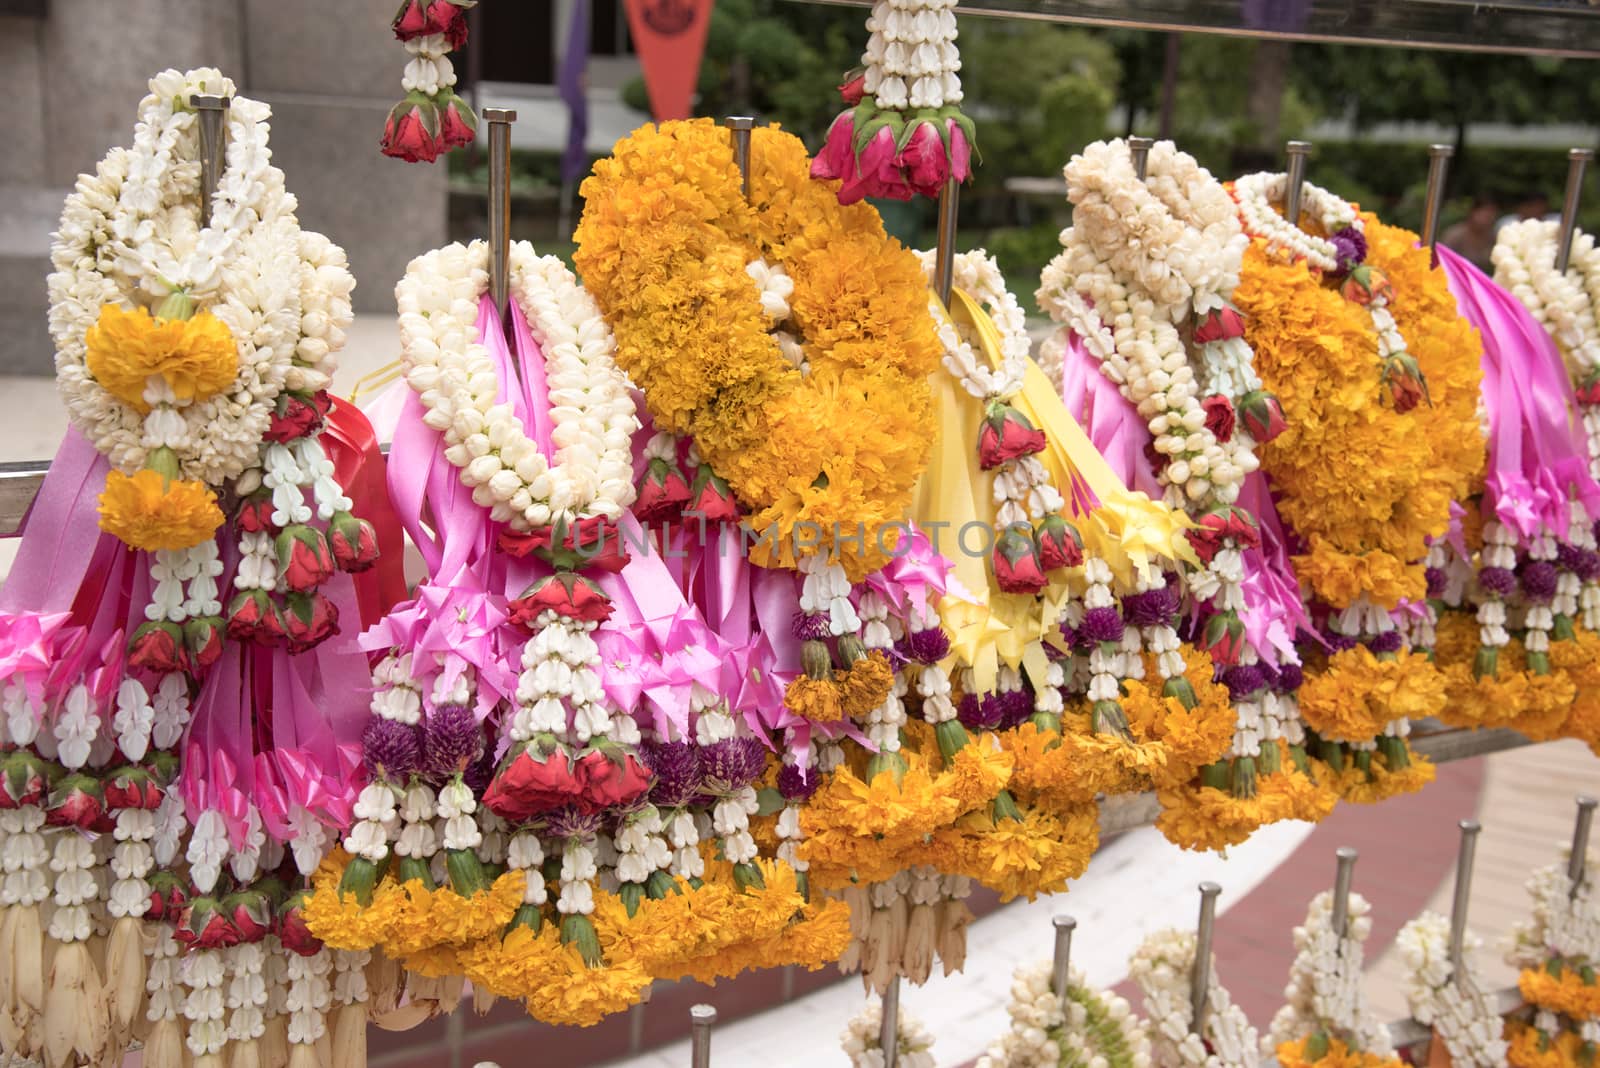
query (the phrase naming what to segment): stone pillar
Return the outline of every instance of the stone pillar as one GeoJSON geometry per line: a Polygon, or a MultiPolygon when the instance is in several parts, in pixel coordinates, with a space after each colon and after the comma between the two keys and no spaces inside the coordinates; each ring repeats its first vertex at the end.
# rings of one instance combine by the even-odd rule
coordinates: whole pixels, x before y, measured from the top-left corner
{"type": "Polygon", "coordinates": [[[382,156],[379,146],[387,111],[401,98],[400,80],[407,55],[387,27],[398,3],[388,0],[244,0],[248,95],[271,104],[273,156],[299,199],[299,217],[305,227],[323,232],[347,250],[358,285],[354,298],[358,311],[394,313],[393,288],[412,257],[445,243],[447,227],[447,163],[411,164],[382,156]]]}

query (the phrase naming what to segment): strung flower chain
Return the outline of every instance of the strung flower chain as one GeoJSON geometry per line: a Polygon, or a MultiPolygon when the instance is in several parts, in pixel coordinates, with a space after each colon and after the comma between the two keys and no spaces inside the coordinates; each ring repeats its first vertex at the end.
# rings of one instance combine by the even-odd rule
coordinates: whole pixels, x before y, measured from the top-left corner
{"type": "Polygon", "coordinates": [[[1273,1019],[1269,1035],[1275,1047],[1317,1034],[1342,1041],[1353,1049],[1383,1057],[1392,1057],[1393,1049],[1387,1026],[1366,1008],[1361,991],[1362,969],[1362,945],[1372,932],[1371,907],[1360,894],[1349,894],[1347,928],[1342,934],[1332,930],[1332,891],[1324,891],[1312,899],[1305,923],[1294,930],[1296,953],[1286,991],[1287,1001],[1273,1019]]]}
{"type": "Polygon", "coordinates": [[[1217,978],[1214,963],[1208,974],[1204,1034],[1193,1031],[1192,981],[1196,944],[1194,932],[1168,929],[1154,933],[1143,942],[1130,960],[1130,976],[1142,992],[1156,1068],[1256,1068],[1260,1063],[1259,1037],[1254,1027],[1217,978]]]}
{"type": "Polygon", "coordinates": [[[616,367],[612,335],[593,300],[557,258],[536,256],[527,242],[514,243],[510,256],[511,290],[544,354],[552,408],[554,463],[549,462],[508,403],[498,401],[503,389],[488,350],[474,340],[480,299],[488,286],[488,245],[480,241],[467,246],[452,245],[414,259],[396,291],[407,380],[423,402],[425,423],[444,435],[446,455],[481,506],[490,508],[492,517],[523,531],[588,516],[617,517],[633,502],[631,435],[638,426],[626,376],[616,367]]]}
{"type": "MultiPolygon", "coordinates": [[[[886,1063],[881,1043],[882,1003],[873,999],[849,1023],[841,1036],[841,1047],[850,1059],[852,1068],[881,1068],[886,1063]]],[[[931,1051],[934,1039],[921,1022],[901,1005],[896,1016],[896,1068],[935,1068],[936,1061],[931,1051]]]]}
{"type": "Polygon", "coordinates": [[[876,0],[867,23],[869,39],[861,60],[864,71],[862,90],[875,98],[878,107],[886,109],[938,109],[948,104],[959,104],[964,97],[957,72],[962,68],[956,44],[957,31],[954,0],[933,0],[913,5],[886,0],[876,0]]]}
{"type": "Polygon", "coordinates": [[[1480,647],[1475,664],[1475,674],[1480,677],[1493,677],[1497,674],[1499,652],[1509,644],[1510,636],[1506,626],[1506,597],[1515,590],[1516,544],[1517,537],[1515,531],[1496,520],[1485,521],[1477,587],[1480,598],[1476,614],[1479,630],[1480,647]]]}
{"type": "Polygon", "coordinates": [[[977,1062],[977,1068],[1057,1068],[1061,1066],[1104,1066],[1108,1068],[1148,1068],[1153,1062],[1150,1038],[1125,998],[1089,988],[1080,972],[1071,972],[1065,998],[1051,990],[1052,966],[1047,960],[1015,970],[1007,1011],[1012,1026],[977,1062]]]}
{"type": "Polygon", "coordinates": [[[1463,965],[1466,975],[1457,976],[1449,952],[1450,924],[1446,918],[1429,910],[1402,927],[1395,943],[1407,968],[1406,995],[1411,1014],[1417,1021],[1432,1028],[1448,1049],[1451,1063],[1466,1068],[1498,1068],[1506,1063],[1507,1045],[1502,1036],[1503,1023],[1485,994],[1483,984],[1468,963],[1469,955],[1480,947],[1481,941],[1469,933],[1464,946],[1463,965]]]}
{"type": "Polygon", "coordinates": [[[448,55],[464,48],[468,35],[467,10],[476,5],[476,0],[405,0],[390,24],[395,35],[403,44],[408,58],[401,81],[407,96],[390,112],[382,142],[383,154],[411,162],[433,162],[438,156],[474,140],[477,118],[468,104],[453,90],[458,80],[448,55]]]}

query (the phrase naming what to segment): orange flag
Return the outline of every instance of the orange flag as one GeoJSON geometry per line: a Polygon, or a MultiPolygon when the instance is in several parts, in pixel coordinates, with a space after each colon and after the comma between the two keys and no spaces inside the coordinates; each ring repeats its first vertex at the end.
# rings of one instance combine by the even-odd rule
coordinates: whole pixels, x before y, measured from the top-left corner
{"type": "Polygon", "coordinates": [[[712,8],[713,0],[625,0],[630,29],[641,63],[654,117],[658,121],[690,118],[712,8]]]}

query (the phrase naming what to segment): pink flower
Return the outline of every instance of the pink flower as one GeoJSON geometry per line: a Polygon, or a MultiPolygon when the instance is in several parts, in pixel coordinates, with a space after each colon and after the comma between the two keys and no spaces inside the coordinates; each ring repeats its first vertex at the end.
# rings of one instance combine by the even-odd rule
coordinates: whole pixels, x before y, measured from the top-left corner
{"type": "Polygon", "coordinates": [[[864,74],[858,74],[846,80],[838,89],[844,103],[852,107],[860,103],[864,96],[864,74]]]}
{"type": "Polygon", "coordinates": [[[689,485],[677,466],[659,458],[652,458],[648,466],[633,510],[637,518],[644,523],[673,521],[679,516],[690,497],[689,485]]]}
{"type": "Polygon", "coordinates": [[[936,126],[930,122],[922,121],[917,123],[913,134],[896,161],[906,174],[911,187],[919,194],[930,197],[937,197],[951,174],[951,158],[936,126]]]}
{"type": "Polygon", "coordinates": [[[830,126],[822,149],[813,160],[810,171],[811,177],[818,179],[842,179],[854,173],[854,155],[852,146],[854,135],[852,112],[846,111],[837,116],[830,126]]]}
{"type": "Polygon", "coordinates": [[[413,91],[389,113],[381,145],[383,154],[410,162],[432,162],[440,155],[441,148],[438,142],[440,122],[437,108],[430,99],[413,91]]]}
{"type": "Polygon", "coordinates": [[[1202,408],[1205,414],[1205,425],[1219,443],[1229,442],[1234,434],[1236,421],[1233,407],[1226,396],[1214,394],[1203,399],[1202,408]]]}
{"type": "Polygon", "coordinates": [[[469,104],[451,90],[448,97],[439,108],[439,134],[437,143],[440,153],[471,144],[475,138],[477,118],[469,104]]]}
{"type": "Polygon", "coordinates": [[[886,197],[905,200],[910,199],[911,189],[906,184],[896,161],[896,142],[894,133],[888,125],[883,125],[869,139],[859,155],[855,155],[851,144],[851,167],[838,193],[839,201],[843,206],[869,197],[886,197]]]}
{"type": "Polygon", "coordinates": [[[104,785],[104,798],[107,809],[114,811],[125,809],[154,810],[159,807],[164,792],[149,770],[142,767],[130,765],[109,772],[104,785]]]}
{"type": "Polygon", "coordinates": [[[953,119],[947,120],[950,140],[950,175],[959,183],[965,183],[971,176],[971,168],[970,164],[971,148],[961,125],[953,119]]]}
{"type": "Polygon", "coordinates": [[[230,924],[237,933],[241,942],[250,943],[262,940],[272,929],[275,920],[268,895],[257,889],[248,889],[228,895],[221,904],[230,924]]]}
{"type": "Polygon", "coordinates": [[[147,875],[147,881],[151,888],[150,902],[147,908],[146,918],[155,921],[177,922],[187,905],[189,898],[189,885],[171,872],[159,870],[147,875]]]}
{"type": "Polygon", "coordinates": [[[234,928],[220,902],[212,896],[194,897],[183,910],[174,930],[174,937],[188,949],[217,949],[240,944],[239,932],[234,928]]]}
{"type": "Polygon", "coordinates": [[[476,0],[405,0],[391,22],[396,38],[402,41],[437,34],[445,35],[450,51],[458,50],[466,43],[468,32],[466,10],[476,5],[476,0]]]}
{"type": "Polygon", "coordinates": [[[50,794],[46,819],[47,825],[60,827],[73,826],[85,831],[103,831],[111,829],[105,817],[106,811],[103,788],[100,782],[86,775],[76,773],[67,775],[58,782],[50,794]]]}
{"type": "Polygon", "coordinates": [[[1196,324],[1194,339],[1196,344],[1203,345],[1242,337],[1244,332],[1243,320],[1238,311],[1229,305],[1206,313],[1196,324]]]}
{"type": "Polygon", "coordinates": [[[46,798],[49,788],[49,768],[38,756],[26,749],[19,749],[5,755],[0,762],[0,809],[13,809],[27,805],[37,805],[46,798]]]}
{"type": "Polygon", "coordinates": [[[335,568],[334,558],[326,539],[321,532],[305,524],[293,524],[280,532],[276,539],[279,573],[290,590],[297,592],[308,592],[323,584],[333,575],[335,568]]]}
{"type": "Polygon", "coordinates": [[[275,932],[285,948],[301,956],[314,956],[323,946],[322,941],[311,934],[306,924],[303,913],[304,904],[311,894],[310,890],[301,890],[290,896],[278,910],[275,926],[275,932]]]}

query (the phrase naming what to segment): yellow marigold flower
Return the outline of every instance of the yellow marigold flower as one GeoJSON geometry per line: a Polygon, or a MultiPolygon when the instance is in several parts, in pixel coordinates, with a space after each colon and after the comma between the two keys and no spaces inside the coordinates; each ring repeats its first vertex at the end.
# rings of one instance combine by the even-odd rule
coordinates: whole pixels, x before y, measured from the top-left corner
{"type": "Polygon", "coordinates": [[[1507,1062],[1515,1068],[1580,1068],[1579,1054],[1585,1047],[1581,1037],[1575,1031],[1564,1030],[1554,1036],[1546,1037],[1529,1023],[1508,1016],[1504,1033],[1509,1042],[1507,1062]]]}
{"type": "Polygon", "coordinates": [[[894,685],[893,669],[882,652],[873,649],[868,656],[856,662],[848,671],[840,673],[837,679],[844,715],[853,719],[862,720],[885,702],[894,685]]]}
{"type": "Polygon", "coordinates": [[[1308,1036],[1299,1040],[1278,1044],[1276,1054],[1280,1068],[1403,1068],[1404,1063],[1396,1058],[1387,1058],[1351,1048],[1342,1040],[1336,1037],[1328,1036],[1326,1052],[1317,1060],[1307,1060],[1306,1047],[1310,1040],[1308,1036]]]}
{"type": "Polygon", "coordinates": [[[211,538],[224,519],[213,492],[199,482],[183,480],[168,481],[156,471],[145,469],[130,477],[115,469],[108,473],[105,489],[99,499],[100,527],[130,547],[140,551],[179,550],[193,547],[211,538]]]}
{"type": "Polygon", "coordinates": [[[1299,693],[1301,711],[1308,725],[1326,738],[1348,741],[1363,741],[1380,735],[1388,722],[1400,718],[1420,719],[1439,714],[1447,703],[1447,681],[1425,655],[1403,652],[1389,660],[1379,659],[1364,646],[1359,645],[1330,656],[1324,670],[1308,675],[1299,693]]]}
{"type": "Polygon", "coordinates": [[[392,880],[385,878],[376,886],[369,906],[359,905],[353,895],[341,899],[337,888],[350,858],[337,848],[326,857],[313,877],[314,890],[304,904],[303,913],[308,930],[332,948],[355,951],[371,949],[385,941],[404,903],[403,896],[392,880]]]}
{"type": "Polygon", "coordinates": [[[96,324],[86,332],[86,364],[93,378],[115,397],[142,413],[150,411],[143,397],[149,377],[161,376],[179,402],[186,404],[207,398],[231,386],[238,374],[238,350],[229,329],[211,313],[203,311],[186,320],[155,319],[142,307],[130,313],[116,304],[105,304],[96,324]]]}
{"type": "Polygon", "coordinates": [[[1550,975],[1544,968],[1523,969],[1519,975],[1518,988],[1526,1001],[1541,1008],[1565,1015],[1581,1022],[1600,1017],[1600,984],[1584,982],[1579,972],[1563,965],[1559,977],[1550,975]]]}
{"type": "Polygon", "coordinates": [[[1406,749],[1411,761],[1407,767],[1390,771],[1381,752],[1373,752],[1368,770],[1363,770],[1349,762],[1338,776],[1325,763],[1313,762],[1319,776],[1332,782],[1343,800],[1360,804],[1372,804],[1403,794],[1417,791],[1436,779],[1436,766],[1412,750],[1407,743],[1406,749]]]}
{"type": "Polygon", "coordinates": [[[1258,777],[1256,797],[1247,799],[1234,798],[1231,793],[1192,782],[1157,791],[1162,810],[1156,825],[1169,840],[1184,849],[1225,851],[1227,847],[1242,843],[1261,826],[1286,819],[1318,822],[1329,814],[1340,796],[1326,777],[1318,782],[1307,777],[1289,759],[1286,747],[1280,741],[1280,770],[1258,777]]]}
{"type": "Polygon", "coordinates": [[[825,723],[836,722],[843,718],[844,712],[839,686],[832,680],[815,680],[801,674],[789,684],[784,693],[784,705],[790,712],[814,722],[825,723]]]}

